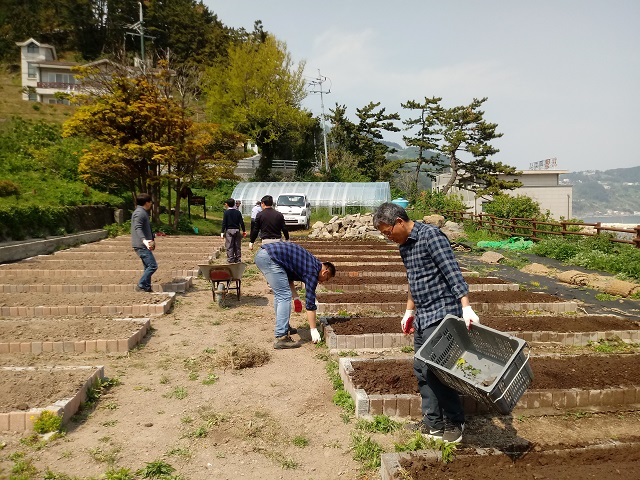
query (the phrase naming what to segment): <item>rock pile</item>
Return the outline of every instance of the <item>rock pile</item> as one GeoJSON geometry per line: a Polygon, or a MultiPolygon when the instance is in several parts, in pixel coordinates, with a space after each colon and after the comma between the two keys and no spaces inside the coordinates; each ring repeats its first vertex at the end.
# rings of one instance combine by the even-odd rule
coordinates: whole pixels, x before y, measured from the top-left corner
{"type": "Polygon", "coordinates": [[[373,214],[359,214],[347,215],[341,218],[337,216],[332,217],[327,223],[317,221],[312,226],[312,231],[307,238],[313,239],[343,239],[347,240],[372,239],[385,240],[385,237],[376,229],[373,226],[373,214]]]}
{"type": "MultiPolygon", "coordinates": [[[[318,221],[312,225],[312,231],[307,238],[314,239],[340,239],[351,240],[368,239],[387,240],[373,225],[373,214],[358,214],[360,213],[342,217],[334,216],[326,223],[318,221]]],[[[423,222],[433,224],[439,227],[452,242],[463,235],[463,230],[461,226],[454,222],[448,221],[446,223],[444,217],[440,215],[432,215],[423,217],[423,222]]]]}

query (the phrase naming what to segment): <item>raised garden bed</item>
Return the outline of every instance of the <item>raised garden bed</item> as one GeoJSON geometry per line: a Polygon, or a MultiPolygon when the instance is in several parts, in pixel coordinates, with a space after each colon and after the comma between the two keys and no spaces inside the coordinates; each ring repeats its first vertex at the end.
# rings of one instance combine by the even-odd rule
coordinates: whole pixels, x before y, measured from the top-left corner
{"type": "MultiPolygon", "coordinates": [[[[486,314],[481,317],[482,324],[498,330],[510,333],[528,342],[552,342],[573,346],[585,346],[590,342],[598,342],[602,340],[621,340],[633,343],[640,342],[640,322],[610,315],[585,315],[581,316],[568,314],[504,316],[493,314],[486,314]]],[[[388,349],[406,346],[413,346],[413,335],[406,335],[400,331],[400,315],[390,316],[320,317],[327,346],[332,352],[342,350],[367,350],[388,349]]]]}
{"type": "Polygon", "coordinates": [[[144,292],[126,293],[122,292],[117,295],[98,293],[66,293],[58,294],[36,293],[25,294],[21,293],[6,293],[0,294],[0,315],[4,317],[33,317],[90,314],[135,316],[153,315],[167,313],[173,304],[175,293],[148,293],[144,292]]]}
{"type": "MultiPolygon", "coordinates": [[[[534,374],[533,383],[520,399],[513,412],[546,414],[573,408],[597,410],[612,410],[640,403],[640,381],[637,375],[637,365],[640,360],[640,355],[581,355],[577,356],[553,356],[531,357],[529,361],[534,374]]],[[[381,414],[399,417],[421,418],[421,402],[413,369],[413,357],[376,359],[340,358],[339,371],[345,387],[356,403],[356,417],[381,414]]],[[[488,413],[487,407],[468,396],[462,396],[466,414],[488,413]]]]}
{"type": "MultiPolygon", "coordinates": [[[[0,293],[34,293],[38,292],[45,293],[106,293],[135,292],[136,285],[139,277],[125,276],[124,279],[110,277],[106,280],[110,284],[98,283],[99,278],[91,277],[56,278],[57,284],[43,283],[25,283],[25,280],[16,279],[2,278],[5,282],[13,280],[12,283],[0,284],[0,293]]],[[[193,277],[186,277],[188,278],[177,279],[167,282],[157,281],[153,278],[152,289],[156,292],[185,292],[193,285],[193,277]]]]}
{"type": "Polygon", "coordinates": [[[118,319],[90,316],[68,317],[15,319],[0,319],[0,354],[21,353],[39,354],[45,352],[69,353],[100,352],[110,353],[115,352],[124,353],[136,346],[145,336],[150,328],[150,318],[122,318],[118,319]]]}
{"type": "MultiPolygon", "coordinates": [[[[378,291],[390,290],[408,291],[408,283],[405,276],[404,280],[393,276],[393,281],[381,275],[376,277],[346,276],[342,276],[322,285],[322,288],[331,291],[356,292],[375,290],[378,291]]],[[[465,277],[470,291],[512,291],[519,290],[519,285],[502,280],[495,277],[465,277]]]]}
{"type": "Polygon", "coordinates": [[[566,480],[613,477],[628,479],[638,479],[638,464],[640,460],[640,443],[620,443],[612,444],[592,445],[569,448],[563,445],[555,445],[547,449],[540,448],[515,455],[511,452],[507,454],[492,450],[459,449],[453,461],[446,464],[441,463],[439,451],[425,451],[397,454],[383,454],[381,458],[381,480],[414,480],[489,479],[511,480],[540,479],[566,480]]]}
{"type": "MultiPolygon", "coordinates": [[[[476,312],[482,312],[503,310],[508,311],[527,311],[540,310],[558,313],[575,311],[577,307],[576,302],[566,302],[556,296],[543,293],[520,291],[489,291],[485,292],[473,292],[469,294],[469,298],[476,312]]],[[[375,310],[385,312],[403,312],[406,308],[407,293],[378,291],[377,292],[341,293],[321,293],[317,295],[319,313],[346,311],[354,313],[375,310]]]]}
{"type": "Polygon", "coordinates": [[[76,413],[85,400],[88,389],[99,379],[104,379],[104,367],[100,366],[96,367],[85,366],[71,367],[61,367],[0,367],[0,389],[3,393],[0,405],[0,432],[7,431],[21,432],[33,430],[33,422],[42,411],[49,410],[63,417],[63,424],[76,413]],[[38,384],[41,388],[32,388],[38,384]]]}

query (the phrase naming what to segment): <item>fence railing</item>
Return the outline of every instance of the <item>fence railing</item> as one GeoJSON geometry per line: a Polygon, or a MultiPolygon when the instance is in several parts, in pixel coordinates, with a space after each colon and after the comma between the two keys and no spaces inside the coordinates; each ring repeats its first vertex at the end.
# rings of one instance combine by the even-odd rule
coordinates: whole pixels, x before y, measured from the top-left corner
{"type": "Polygon", "coordinates": [[[541,221],[531,218],[502,218],[486,213],[475,214],[464,212],[447,211],[442,214],[456,222],[470,221],[482,228],[496,234],[508,236],[525,236],[534,241],[542,240],[546,236],[569,236],[573,235],[584,236],[593,236],[610,232],[614,234],[609,241],[620,243],[631,244],[636,248],[640,248],[640,225],[630,228],[620,228],[604,226],[600,222],[594,223],[586,223],[566,221],[554,222],[541,221]],[[591,227],[592,231],[585,231],[578,227],[591,227]]]}
{"type": "Polygon", "coordinates": [[[272,169],[275,170],[295,170],[297,167],[298,160],[272,160],[272,169]]]}

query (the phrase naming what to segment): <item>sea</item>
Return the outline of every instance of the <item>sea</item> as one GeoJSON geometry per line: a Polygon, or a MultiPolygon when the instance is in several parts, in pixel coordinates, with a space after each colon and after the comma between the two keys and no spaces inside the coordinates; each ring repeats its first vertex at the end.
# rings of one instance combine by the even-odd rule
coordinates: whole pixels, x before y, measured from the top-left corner
{"type": "Polygon", "coordinates": [[[586,223],[595,223],[600,222],[604,224],[621,224],[634,226],[636,225],[640,225],[640,215],[621,215],[619,216],[595,216],[583,217],[582,220],[586,223]]]}

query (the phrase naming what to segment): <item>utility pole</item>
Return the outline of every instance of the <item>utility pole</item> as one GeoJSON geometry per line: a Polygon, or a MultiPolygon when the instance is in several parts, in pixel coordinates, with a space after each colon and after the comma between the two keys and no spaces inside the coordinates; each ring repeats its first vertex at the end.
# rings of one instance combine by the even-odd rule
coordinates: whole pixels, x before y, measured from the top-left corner
{"type": "MultiPolygon", "coordinates": [[[[145,48],[144,41],[145,37],[144,33],[143,10],[141,2],[138,2],[139,6],[139,21],[133,24],[125,26],[129,28],[136,31],[134,32],[126,32],[127,35],[138,36],[140,37],[140,45],[141,63],[143,74],[145,71],[145,48]]],[[[155,37],[148,36],[145,38],[155,39],[155,37]]]]}
{"type": "Polygon", "coordinates": [[[319,87],[319,90],[311,90],[310,93],[319,93],[321,99],[322,121],[322,126],[324,146],[325,166],[326,172],[329,172],[329,167],[328,154],[326,134],[324,105],[323,94],[330,94],[330,89],[324,93],[322,85],[326,80],[327,82],[327,77],[323,77],[320,73],[320,71],[318,68],[318,77],[310,82],[310,85],[314,87],[319,87]]]}

